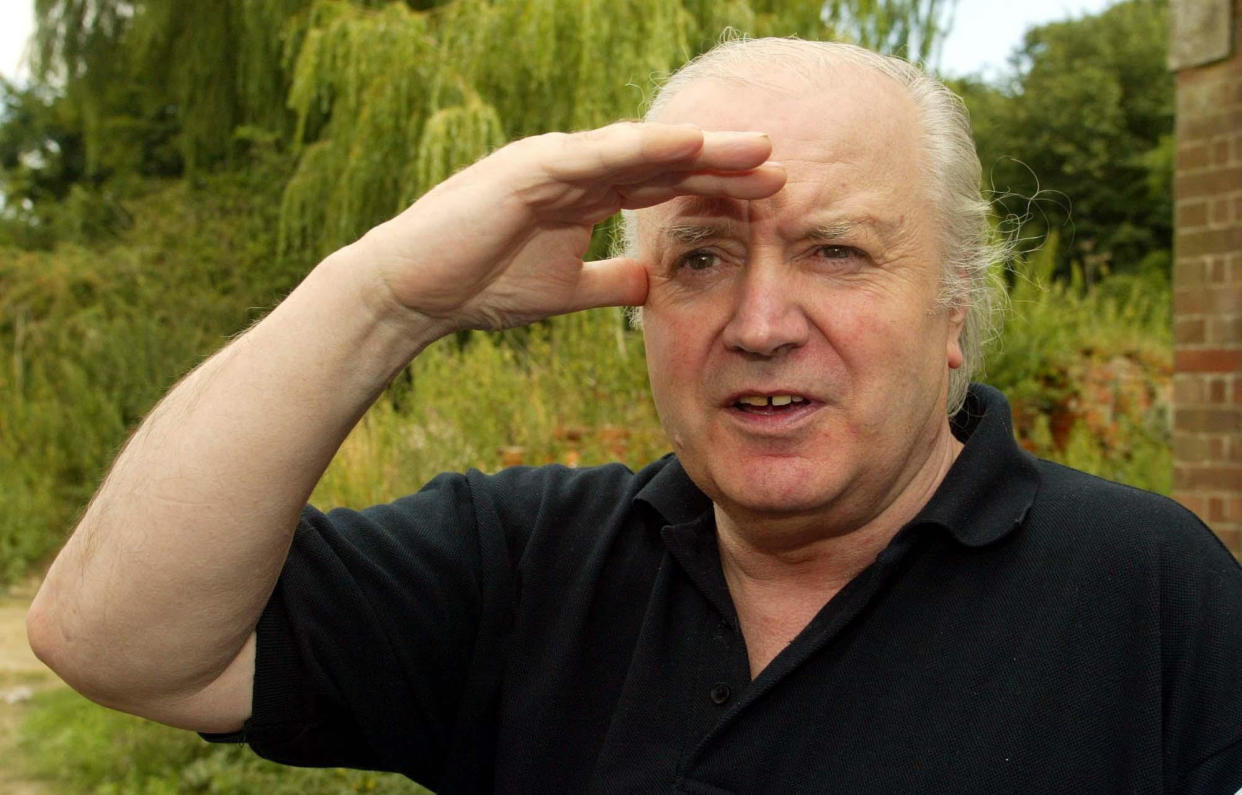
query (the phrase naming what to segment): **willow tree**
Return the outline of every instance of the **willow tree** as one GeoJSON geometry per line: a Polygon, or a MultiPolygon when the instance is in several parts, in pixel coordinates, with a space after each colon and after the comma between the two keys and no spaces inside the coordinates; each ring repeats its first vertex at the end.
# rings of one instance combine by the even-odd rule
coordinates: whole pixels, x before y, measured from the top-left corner
{"type": "Polygon", "coordinates": [[[900,56],[914,62],[934,66],[938,58],[939,46],[952,23],[952,14],[957,0],[826,0],[824,7],[824,14],[835,21],[839,32],[844,36],[866,47],[900,56]]]}
{"type": "Polygon", "coordinates": [[[36,0],[38,27],[35,68],[46,82],[64,86],[64,99],[81,120],[89,172],[161,172],[233,162],[240,139],[259,132],[296,152],[298,168],[284,191],[282,237],[287,250],[310,257],[343,242],[404,205],[458,167],[510,139],[546,130],[590,127],[640,112],[653,79],[712,43],[727,26],[753,35],[795,35],[817,39],[836,31],[881,49],[902,50],[919,41],[919,55],[938,39],[949,0],[505,0],[220,0],[190,4],[177,0],[36,0]],[[162,165],[152,150],[163,144],[179,153],[180,163],[162,165]]]}
{"type": "Polygon", "coordinates": [[[820,39],[833,33],[834,17],[854,23],[874,18],[872,27],[889,31],[891,40],[935,42],[943,31],[944,0],[906,4],[902,38],[895,34],[898,3],[857,0],[824,4],[818,0],[628,0],[455,0],[425,12],[397,3],[374,9],[347,0],[318,0],[292,64],[290,104],[296,114],[296,141],[301,150],[300,164],[285,193],[281,240],[286,250],[312,256],[338,246],[404,206],[453,171],[508,140],[552,129],[581,129],[640,114],[655,79],[713,43],[727,27],[755,35],[793,35],[820,39]]]}

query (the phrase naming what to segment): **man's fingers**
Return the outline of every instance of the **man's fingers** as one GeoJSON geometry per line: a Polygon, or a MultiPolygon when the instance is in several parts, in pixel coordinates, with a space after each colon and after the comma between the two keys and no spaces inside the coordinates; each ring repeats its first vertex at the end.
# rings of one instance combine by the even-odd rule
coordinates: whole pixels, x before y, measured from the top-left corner
{"type": "Polygon", "coordinates": [[[637,306],[645,304],[648,286],[646,267],[634,260],[624,256],[610,259],[585,263],[579,277],[578,285],[572,300],[573,305],[566,308],[566,312],[604,306],[637,306]]]}
{"type": "Polygon", "coordinates": [[[621,188],[623,209],[639,209],[659,204],[681,195],[695,195],[750,200],[764,198],[774,194],[782,188],[786,179],[786,172],[780,165],[769,163],[746,172],[738,173],[671,173],[660,179],[621,188]]]}
{"type": "Polygon", "coordinates": [[[588,132],[548,137],[542,144],[549,147],[546,172],[555,179],[567,182],[597,180],[611,184],[633,184],[673,169],[684,171],[742,171],[756,168],[771,155],[771,143],[766,134],[755,132],[722,132],[702,131],[693,127],[652,123],[625,123],[613,125],[588,132]]]}

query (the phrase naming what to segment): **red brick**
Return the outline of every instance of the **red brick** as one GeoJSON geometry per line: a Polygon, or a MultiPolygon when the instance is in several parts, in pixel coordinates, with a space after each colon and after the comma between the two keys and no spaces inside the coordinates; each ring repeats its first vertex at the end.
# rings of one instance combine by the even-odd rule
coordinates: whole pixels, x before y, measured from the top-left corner
{"type": "Polygon", "coordinates": [[[1209,163],[1209,149],[1204,143],[1178,149],[1176,165],[1178,173],[1206,168],[1209,163]]]}
{"type": "Polygon", "coordinates": [[[1208,501],[1208,521],[1214,523],[1218,523],[1225,520],[1226,514],[1226,509],[1225,500],[1220,497],[1210,497],[1208,501]]]}
{"type": "Polygon", "coordinates": [[[1205,403],[1206,391],[1203,377],[1196,374],[1179,374],[1174,375],[1173,382],[1173,399],[1175,404],[1183,406],[1205,403]]]}
{"type": "Polygon", "coordinates": [[[1233,314],[1242,313],[1242,288],[1237,287],[1208,289],[1203,287],[1192,287],[1185,289],[1176,289],[1174,293],[1174,311],[1181,316],[1208,314],[1233,314]]]}
{"type": "MultiPolygon", "coordinates": [[[[1228,254],[1242,247],[1242,226],[1219,229],[1214,229],[1183,232],[1179,230],[1175,237],[1175,250],[1179,256],[1193,256],[1207,254],[1228,254]]],[[[1215,202],[1212,221],[1216,222],[1220,211],[1225,209],[1224,202],[1215,202]]],[[[1242,180],[1242,169],[1239,169],[1238,176],[1242,180]]]]}
{"type": "Polygon", "coordinates": [[[1180,349],[1175,351],[1174,358],[1174,366],[1176,371],[1184,373],[1195,372],[1214,372],[1221,373],[1236,372],[1242,369],[1242,349],[1217,349],[1195,350],[1180,349]]]}
{"type": "Polygon", "coordinates": [[[1225,512],[1225,520],[1231,522],[1242,522],[1242,498],[1236,497],[1230,497],[1226,499],[1225,512]]]}
{"type": "Polygon", "coordinates": [[[1174,324],[1174,340],[1180,344],[1191,344],[1208,342],[1205,329],[1206,325],[1204,318],[1176,318],[1174,324]]]}
{"type": "Polygon", "coordinates": [[[1205,263],[1202,257],[1178,257],[1174,264],[1174,280],[1177,287],[1182,288],[1198,287],[1203,285],[1205,281],[1205,263]]]}
{"type": "Polygon", "coordinates": [[[1222,404],[1226,402],[1226,386],[1225,379],[1219,378],[1215,378],[1208,381],[1208,399],[1210,403],[1217,404],[1222,404]]]}
{"type": "MultiPolygon", "coordinates": [[[[1211,289],[1207,302],[1211,313],[1219,315],[1242,314],[1242,284],[1232,284],[1211,289]]],[[[1238,231],[1242,231],[1241,226],[1238,231]]]]}
{"type": "Polygon", "coordinates": [[[1221,138],[1213,142],[1212,147],[1212,161],[1215,166],[1227,166],[1230,160],[1230,141],[1226,138],[1221,138]]]}
{"type": "Polygon", "coordinates": [[[1231,210],[1230,203],[1227,199],[1221,198],[1213,202],[1212,220],[1211,221],[1212,225],[1217,226],[1227,225],[1231,218],[1231,210]]]}
{"type": "Polygon", "coordinates": [[[1174,412],[1174,427],[1175,431],[1202,432],[1235,433],[1242,430],[1242,412],[1235,408],[1177,408],[1174,412]]]}
{"type": "MultiPolygon", "coordinates": [[[[1222,345],[1233,343],[1242,344],[1242,316],[1233,315],[1221,317],[1209,316],[1207,320],[1206,337],[1196,341],[1205,341],[1211,344],[1222,345]]],[[[1193,343],[1197,340],[1191,339],[1184,340],[1179,337],[1175,337],[1177,342],[1193,343]]]]}
{"type": "Polygon", "coordinates": [[[1189,81],[1181,86],[1177,94],[1176,114],[1180,117],[1208,116],[1229,105],[1233,88],[1227,81],[1218,79],[1207,79],[1198,81],[1189,81]]]}
{"type": "Polygon", "coordinates": [[[1179,141],[1189,142],[1199,139],[1207,139],[1213,136],[1230,133],[1242,126],[1242,111],[1228,111],[1204,116],[1195,115],[1178,117],[1176,127],[1176,134],[1179,141]]]}
{"type": "Polygon", "coordinates": [[[1179,91],[1184,89],[1215,80],[1216,76],[1211,69],[1199,67],[1200,68],[1189,68],[1181,70],[1176,73],[1176,86],[1179,91]]]}
{"type": "MultiPolygon", "coordinates": [[[[1234,220],[1242,223],[1242,195],[1234,198],[1233,202],[1234,206],[1234,220]]],[[[1238,147],[1240,153],[1238,159],[1242,163],[1242,146],[1238,147]]],[[[1240,137],[1238,141],[1242,142],[1242,137],[1240,137]]]]}
{"type": "MultiPolygon", "coordinates": [[[[1187,199],[1199,197],[1213,197],[1236,189],[1237,185],[1242,184],[1242,167],[1231,167],[1211,171],[1189,174],[1178,174],[1175,179],[1175,194],[1178,199],[1187,199]]],[[[1242,123],[1242,113],[1239,119],[1242,123]]]]}
{"type": "Polygon", "coordinates": [[[1242,466],[1224,465],[1194,466],[1175,464],[1174,479],[1175,484],[1179,489],[1196,490],[1227,491],[1242,491],[1242,466]]]}
{"type": "Polygon", "coordinates": [[[1201,287],[1190,287],[1182,289],[1175,289],[1173,299],[1174,309],[1176,316],[1201,315],[1208,311],[1209,292],[1201,287]]]}
{"type": "Polygon", "coordinates": [[[1173,448],[1175,460],[1181,463],[1191,464],[1209,460],[1210,451],[1207,437],[1198,433],[1179,433],[1174,434],[1173,448]]]}
{"type": "Polygon", "coordinates": [[[1227,272],[1224,258],[1212,258],[1206,268],[1206,281],[1215,285],[1224,284],[1227,280],[1227,272]]]}
{"type": "Polygon", "coordinates": [[[1206,497],[1190,492],[1179,490],[1175,490],[1173,498],[1202,519],[1207,513],[1207,501],[1206,497]]]}
{"type": "MultiPolygon", "coordinates": [[[[1176,218],[1176,223],[1179,230],[1187,230],[1192,227],[1206,226],[1208,217],[1208,204],[1203,201],[1193,201],[1185,203],[1178,207],[1176,218]]],[[[1239,203],[1242,203],[1242,199],[1238,199],[1239,203]]]]}

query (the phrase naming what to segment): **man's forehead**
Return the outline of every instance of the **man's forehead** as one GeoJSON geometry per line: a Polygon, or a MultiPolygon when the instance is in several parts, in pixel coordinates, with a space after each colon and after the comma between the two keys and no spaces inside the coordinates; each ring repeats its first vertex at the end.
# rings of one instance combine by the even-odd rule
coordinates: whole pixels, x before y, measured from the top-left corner
{"type": "Polygon", "coordinates": [[[666,203],[660,208],[666,211],[660,214],[667,218],[687,218],[694,217],[727,219],[737,221],[745,221],[748,217],[749,203],[744,201],[718,197],[692,196],[680,196],[666,203]]]}
{"type": "MultiPolygon", "coordinates": [[[[640,214],[651,233],[669,242],[694,243],[707,238],[741,233],[752,221],[748,202],[692,197],[681,197],[694,200],[682,202],[675,200],[667,205],[681,204],[680,208],[661,213],[658,209],[640,214]]],[[[846,212],[825,208],[819,211],[800,213],[780,224],[782,233],[792,238],[837,239],[861,232],[888,238],[900,233],[902,220],[883,213],[862,212],[846,212]]]]}
{"type": "Polygon", "coordinates": [[[890,117],[893,106],[912,102],[907,89],[888,76],[869,66],[842,61],[824,64],[812,70],[791,68],[778,62],[754,64],[753,74],[706,74],[682,83],[660,100],[646,120],[668,122],[687,121],[698,123],[739,117],[765,120],[772,129],[784,129],[793,120],[804,118],[810,113],[823,123],[831,124],[845,114],[857,113],[879,119],[890,117]]]}

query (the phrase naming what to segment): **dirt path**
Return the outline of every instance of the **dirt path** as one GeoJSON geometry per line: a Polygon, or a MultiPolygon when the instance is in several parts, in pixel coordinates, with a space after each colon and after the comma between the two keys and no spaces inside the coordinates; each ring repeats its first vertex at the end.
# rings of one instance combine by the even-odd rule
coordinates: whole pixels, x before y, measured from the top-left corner
{"type": "Polygon", "coordinates": [[[50,792],[42,783],[21,777],[20,764],[12,764],[8,760],[20,760],[17,744],[18,729],[29,708],[29,697],[38,690],[64,685],[31,653],[26,640],[25,615],[36,586],[35,582],[31,581],[5,591],[0,590],[0,760],[7,760],[0,767],[0,792],[10,795],[46,795],[50,792]]]}

